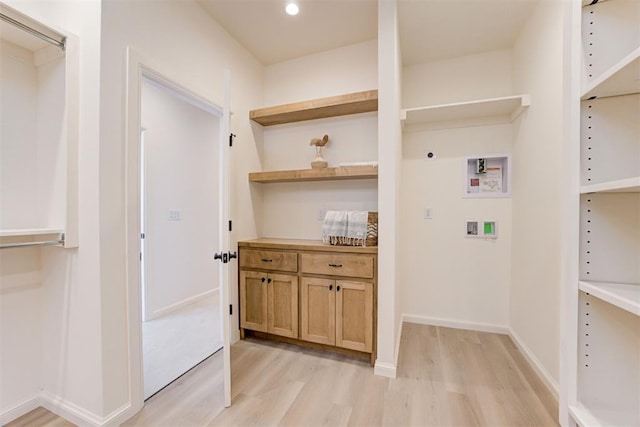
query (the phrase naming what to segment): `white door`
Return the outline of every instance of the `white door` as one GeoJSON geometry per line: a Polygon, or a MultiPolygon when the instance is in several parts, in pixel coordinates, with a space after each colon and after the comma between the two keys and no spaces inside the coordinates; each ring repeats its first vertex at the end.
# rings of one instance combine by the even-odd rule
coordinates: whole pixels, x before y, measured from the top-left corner
{"type": "MultiPolygon", "coordinates": [[[[231,253],[229,224],[230,218],[230,148],[229,144],[230,130],[230,73],[226,72],[223,80],[215,84],[224,89],[224,100],[223,105],[213,103],[191,92],[168,78],[162,71],[164,67],[160,66],[150,59],[141,55],[133,49],[127,48],[127,107],[126,116],[127,140],[126,144],[127,156],[126,182],[127,242],[127,276],[129,305],[128,318],[129,342],[129,358],[130,394],[132,398],[132,408],[138,412],[144,405],[142,350],[141,269],[140,257],[141,253],[141,200],[140,193],[141,165],[140,160],[142,120],[141,92],[144,78],[148,78],[175,92],[183,99],[208,111],[213,111],[219,118],[219,135],[215,139],[217,161],[209,168],[215,170],[215,176],[202,181],[217,193],[218,209],[209,218],[209,223],[219,231],[212,241],[212,247],[204,253],[211,264],[216,266],[215,273],[209,276],[213,280],[218,281],[220,292],[220,325],[222,340],[222,354],[224,375],[223,394],[223,404],[230,407],[231,401],[230,324],[230,267],[236,265],[235,261],[229,262],[231,253]],[[216,252],[220,254],[225,253],[227,262],[221,264],[213,257],[216,252]]],[[[145,158],[148,149],[145,132],[145,158]]],[[[150,189],[145,187],[145,194],[150,189]]]]}

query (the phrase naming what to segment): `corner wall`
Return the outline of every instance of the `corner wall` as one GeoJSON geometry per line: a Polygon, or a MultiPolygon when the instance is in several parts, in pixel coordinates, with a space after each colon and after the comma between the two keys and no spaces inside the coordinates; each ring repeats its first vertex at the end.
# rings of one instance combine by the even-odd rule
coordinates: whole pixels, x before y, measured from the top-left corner
{"type": "Polygon", "coordinates": [[[518,92],[531,94],[531,105],[525,113],[514,144],[513,183],[513,251],[510,300],[510,323],[512,335],[518,342],[534,366],[557,395],[559,374],[561,271],[562,202],[561,197],[564,162],[563,155],[563,1],[540,2],[520,35],[514,48],[514,88],[518,92]]]}
{"type": "MultiPolygon", "coordinates": [[[[18,406],[0,408],[3,423],[5,414],[18,416],[37,406],[44,406],[78,422],[69,411],[80,407],[87,420],[102,412],[102,347],[100,323],[100,304],[98,210],[98,159],[99,123],[100,33],[101,21],[100,0],[91,0],[80,2],[28,2],[16,0],[3,0],[7,5],[64,34],[75,34],[81,41],[79,48],[79,106],[73,106],[79,109],[79,170],[78,181],[80,246],[76,249],[41,248],[41,301],[29,303],[28,310],[38,310],[41,315],[41,343],[30,342],[26,344],[29,352],[34,345],[47,352],[41,363],[31,369],[43,372],[37,395],[18,406]]],[[[37,335],[30,337],[24,339],[38,339],[37,335]]]]}

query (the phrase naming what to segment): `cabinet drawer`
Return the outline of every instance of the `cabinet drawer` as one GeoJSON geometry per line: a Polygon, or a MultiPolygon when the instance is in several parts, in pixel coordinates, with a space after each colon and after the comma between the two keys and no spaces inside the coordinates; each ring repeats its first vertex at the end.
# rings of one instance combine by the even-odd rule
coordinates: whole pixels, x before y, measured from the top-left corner
{"type": "Polygon", "coordinates": [[[292,272],[297,272],[298,268],[297,259],[297,253],[267,250],[244,249],[240,251],[240,267],[245,268],[258,268],[264,270],[272,270],[292,272]]]}
{"type": "Polygon", "coordinates": [[[327,275],[349,277],[374,278],[374,257],[366,255],[334,254],[309,254],[303,253],[301,256],[301,269],[302,273],[306,273],[327,275]]]}

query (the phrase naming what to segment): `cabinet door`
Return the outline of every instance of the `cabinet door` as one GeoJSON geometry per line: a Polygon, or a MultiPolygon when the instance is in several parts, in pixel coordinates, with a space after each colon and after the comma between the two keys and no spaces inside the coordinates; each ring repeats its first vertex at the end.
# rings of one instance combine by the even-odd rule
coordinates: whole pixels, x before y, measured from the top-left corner
{"type": "Polygon", "coordinates": [[[301,289],[301,339],[312,342],[329,345],[335,345],[335,281],[328,279],[311,278],[303,277],[301,289]]]}
{"type": "Polygon", "coordinates": [[[268,309],[268,332],[274,334],[292,338],[298,338],[298,277],[290,275],[270,274],[267,279],[268,309]]]}
{"type": "Polygon", "coordinates": [[[267,273],[248,271],[240,271],[240,305],[241,327],[246,329],[267,332],[267,315],[268,311],[267,284],[267,273]]]}
{"type": "Polygon", "coordinates": [[[336,283],[336,346],[364,352],[372,352],[373,323],[373,300],[372,283],[338,280],[336,283]]]}

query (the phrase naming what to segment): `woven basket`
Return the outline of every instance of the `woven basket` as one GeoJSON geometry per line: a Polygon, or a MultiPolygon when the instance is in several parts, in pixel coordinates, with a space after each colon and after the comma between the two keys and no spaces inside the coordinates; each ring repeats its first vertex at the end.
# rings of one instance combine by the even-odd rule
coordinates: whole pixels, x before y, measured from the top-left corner
{"type": "MultiPolygon", "coordinates": [[[[368,212],[367,237],[365,241],[365,246],[369,247],[373,246],[377,246],[378,240],[378,212],[368,212]]],[[[331,242],[331,245],[340,246],[360,246],[352,243],[347,243],[331,242]]]]}

